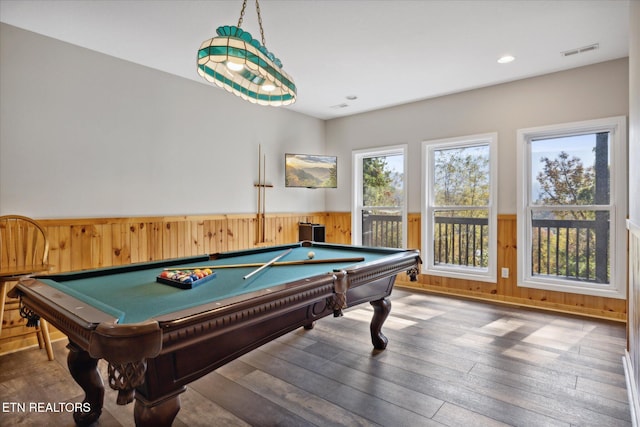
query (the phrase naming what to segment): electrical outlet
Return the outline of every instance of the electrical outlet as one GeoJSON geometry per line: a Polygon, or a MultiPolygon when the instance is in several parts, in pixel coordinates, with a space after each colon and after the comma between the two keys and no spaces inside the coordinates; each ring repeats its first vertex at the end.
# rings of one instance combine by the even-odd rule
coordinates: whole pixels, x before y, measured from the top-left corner
{"type": "Polygon", "coordinates": [[[502,268],[501,271],[501,277],[504,278],[509,278],[509,268],[502,268]]]}

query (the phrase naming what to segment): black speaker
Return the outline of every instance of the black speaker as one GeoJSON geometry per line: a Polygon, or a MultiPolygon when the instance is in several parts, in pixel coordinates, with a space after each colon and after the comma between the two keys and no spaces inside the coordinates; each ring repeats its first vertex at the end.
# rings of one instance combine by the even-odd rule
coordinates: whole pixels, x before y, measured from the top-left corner
{"type": "Polygon", "coordinates": [[[325,242],[325,226],[320,224],[304,223],[299,223],[299,240],[304,241],[325,242]]]}

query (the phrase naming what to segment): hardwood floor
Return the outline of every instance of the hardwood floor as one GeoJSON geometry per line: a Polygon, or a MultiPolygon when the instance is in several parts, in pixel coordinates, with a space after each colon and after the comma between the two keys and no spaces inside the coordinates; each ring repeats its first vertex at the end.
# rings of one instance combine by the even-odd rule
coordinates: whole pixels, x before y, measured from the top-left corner
{"type": "MultiPolygon", "coordinates": [[[[368,328],[373,309],[367,304],[348,310],[343,318],[322,318],[311,331],[297,330],[246,355],[191,384],[181,397],[182,407],[173,426],[433,426],[631,426],[622,362],[625,345],[625,328],[623,324],[541,312],[395,289],[392,298],[392,311],[383,329],[390,341],[385,351],[372,351],[368,328]]],[[[0,426],[73,426],[72,415],[66,412],[50,413],[29,412],[29,402],[80,402],[83,394],[67,372],[65,340],[54,343],[56,360],[48,363],[45,352],[32,349],[0,357],[0,426]],[[27,403],[25,412],[16,407],[19,403],[27,403]]],[[[133,426],[133,405],[119,406],[115,405],[115,392],[107,390],[100,426],[133,426]]],[[[103,374],[107,367],[101,362],[103,374]]]]}

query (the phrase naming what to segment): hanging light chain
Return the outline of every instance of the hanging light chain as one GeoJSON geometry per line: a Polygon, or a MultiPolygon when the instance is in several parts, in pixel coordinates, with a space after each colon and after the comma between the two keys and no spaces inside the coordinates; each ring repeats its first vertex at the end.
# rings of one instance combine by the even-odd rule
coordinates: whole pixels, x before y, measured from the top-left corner
{"type": "MultiPolygon", "coordinates": [[[[264,33],[258,0],[256,0],[256,9],[258,20],[261,36],[262,45],[266,48],[266,45],[264,33]]],[[[245,13],[246,8],[247,0],[243,0],[243,3],[238,22],[237,27],[240,29],[243,22],[243,18],[245,13]]]]}
{"type": "Polygon", "coordinates": [[[262,22],[260,11],[259,3],[258,0],[256,0],[256,8],[258,19],[259,26],[261,35],[262,44],[266,49],[266,44],[265,39],[262,22]]]}
{"type": "Polygon", "coordinates": [[[239,19],[237,26],[239,28],[241,28],[246,7],[247,1],[248,0],[243,0],[243,3],[239,19]]]}

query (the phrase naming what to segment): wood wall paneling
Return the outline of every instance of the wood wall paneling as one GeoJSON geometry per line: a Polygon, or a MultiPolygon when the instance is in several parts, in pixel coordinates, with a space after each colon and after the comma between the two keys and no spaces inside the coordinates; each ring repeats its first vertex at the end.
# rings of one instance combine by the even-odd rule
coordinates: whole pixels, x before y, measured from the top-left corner
{"type": "Polygon", "coordinates": [[[498,275],[497,284],[425,275],[421,275],[417,287],[439,292],[479,298],[493,301],[570,313],[586,315],[620,321],[626,321],[626,300],[542,290],[517,286],[517,227],[515,215],[498,215],[498,271],[504,267],[509,268],[510,272],[509,278],[502,278],[498,275]]]}
{"type": "MultiPolygon", "coordinates": [[[[259,245],[257,231],[257,219],[255,214],[128,218],[48,219],[39,220],[47,230],[50,243],[50,263],[54,265],[52,272],[62,272],[104,267],[155,260],[251,248],[259,245]]],[[[398,280],[399,285],[445,294],[449,294],[505,303],[604,318],[620,321],[626,321],[626,301],[518,287],[516,283],[517,254],[516,215],[500,215],[498,219],[498,268],[506,267],[510,269],[510,278],[498,278],[497,284],[426,275],[420,275],[418,282],[408,282],[402,276],[398,280]]],[[[299,213],[267,214],[265,220],[265,244],[274,245],[298,242],[298,222],[324,223],[327,243],[351,244],[351,214],[347,212],[299,213]]],[[[19,332],[4,325],[0,342],[0,354],[35,343],[16,336],[19,332]]],[[[421,249],[421,216],[417,212],[408,215],[408,248],[421,249]]],[[[12,315],[6,320],[17,324],[19,319],[12,315]]]]}
{"type": "Polygon", "coordinates": [[[640,227],[630,220],[628,220],[629,240],[629,287],[628,310],[627,336],[628,348],[623,360],[624,364],[631,411],[635,425],[640,425],[640,227]]]}

